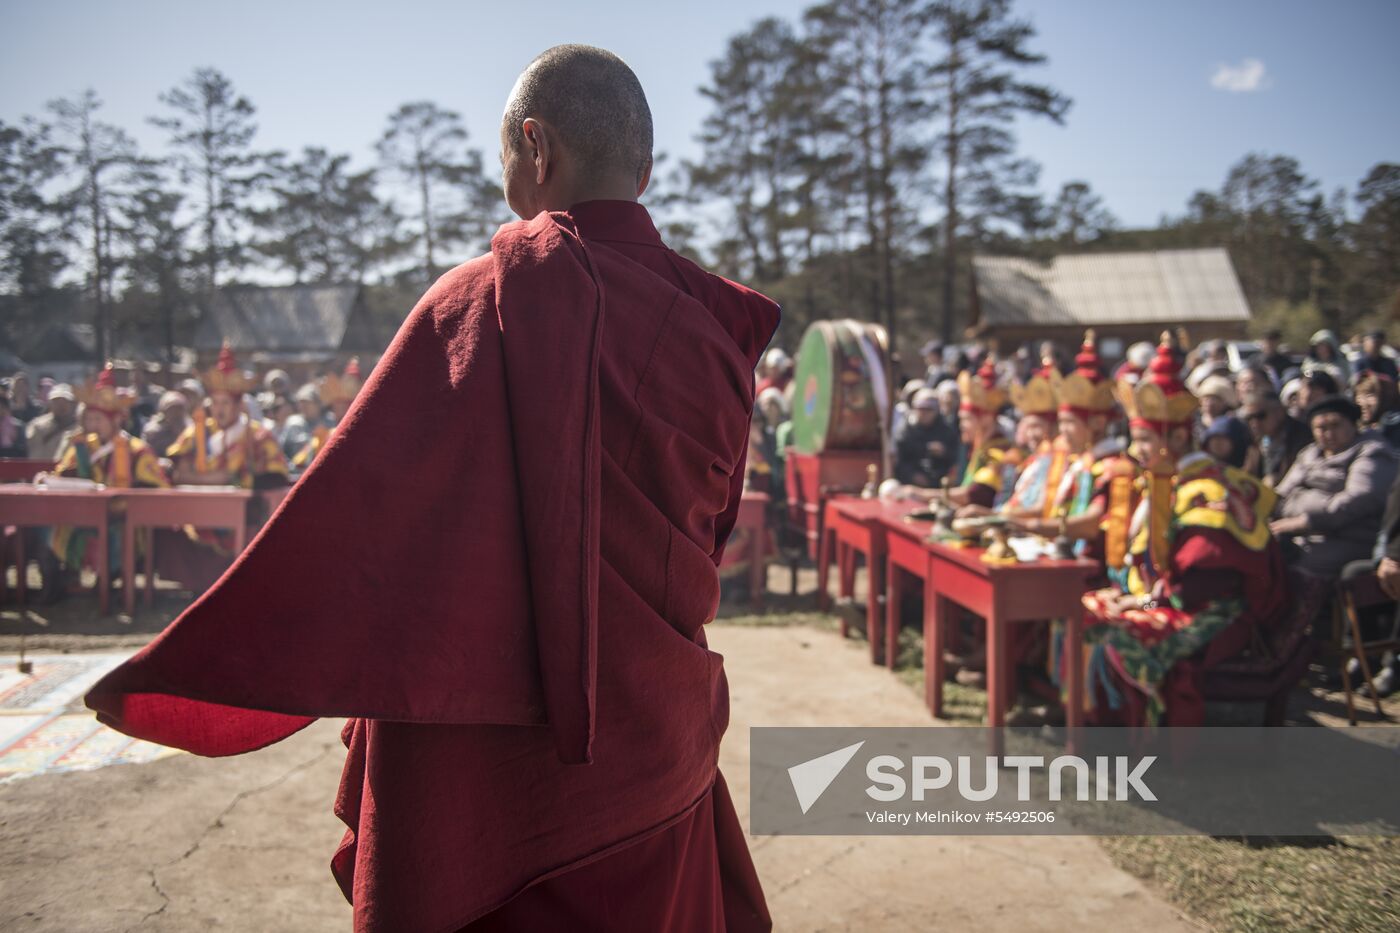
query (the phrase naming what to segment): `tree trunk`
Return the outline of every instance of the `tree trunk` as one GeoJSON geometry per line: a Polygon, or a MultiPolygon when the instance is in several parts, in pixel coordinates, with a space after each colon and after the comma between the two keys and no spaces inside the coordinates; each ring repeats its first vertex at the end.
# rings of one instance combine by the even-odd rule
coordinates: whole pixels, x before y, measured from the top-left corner
{"type": "Polygon", "coordinates": [[[959,154],[959,142],[957,132],[958,107],[957,70],[957,44],[953,42],[950,52],[950,66],[948,80],[948,122],[946,151],[947,163],[947,174],[945,190],[946,216],[944,234],[944,261],[942,294],[943,312],[941,326],[941,337],[946,344],[953,340],[954,299],[955,295],[957,206],[956,174],[959,154]]]}
{"type": "Polygon", "coordinates": [[[418,171],[420,187],[421,206],[424,228],[426,285],[430,287],[434,279],[433,234],[433,223],[431,209],[428,173],[426,167],[422,165],[421,160],[418,171]]]}
{"type": "Polygon", "coordinates": [[[877,217],[876,171],[874,163],[874,146],[872,138],[874,131],[870,119],[870,110],[867,99],[862,107],[861,148],[863,161],[865,222],[869,249],[869,265],[870,309],[872,317],[878,320],[882,318],[881,281],[879,273],[879,258],[880,238],[877,217]]]}
{"type": "Polygon", "coordinates": [[[217,288],[217,274],[218,262],[216,241],[218,206],[217,195],[218,181],[212,142],[214,135],[213,105],[206,95],[204,102],[205,132],[204,153],[204,170],[206,193],[206,212],[204,220],[205,231],[207,287],[211,296],[217,288]]]}
{"type": "Polygon", "coordinates": [[[880,265],[882,288],[881,317],[887,336],[889,353],[893,359],[897,353],[896,306],[892,249],[894,234],[893,228],[894,222],[892,168],[892,120],[889,110],[889,94],[887,84],[886,48],[882,31],[881,41],[877,61],[877,113],[879,128],[880,167],[878,175],[881,208],[880,265]]]}
{"type": "Polygon", "coordinates": [[[161,308],[164,325],[165,347],[165,358],[167,365],[173,364],[175,360],[174,347],[175,343],[174,326],[174,302],[170,299],[169,282],[162,284],[161,308]]]}
{"type": "Polygon", "coordinates": [[[109,349],[108,344],[106,313],[103,289],[104,263],[103,263],[100,192],[97,169],[94,165],[89,168],[90,206],[92,233],[94,319],[96,364],[99,369],[105,364],[109,349]]]}

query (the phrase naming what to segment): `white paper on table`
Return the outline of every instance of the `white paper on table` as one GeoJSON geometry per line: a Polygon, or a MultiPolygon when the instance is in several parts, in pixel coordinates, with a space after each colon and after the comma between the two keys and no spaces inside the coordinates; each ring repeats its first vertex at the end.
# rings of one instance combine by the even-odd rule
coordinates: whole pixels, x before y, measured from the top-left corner
{"type": "Polygon", "coordinates": [[[50,474],[44,476],[38,485],[48,488],[78,490],[97,490],[106,488],[101,484],[89,479],[74,477],[58,476],[50,474]]]}
{"type": "Polygon", "coordinates": [[[1051,554],[1053,544],[1040,536],[1010,536],[1008,543],[1018,560],[1024,562],[1033,561],[1051,554]]]}

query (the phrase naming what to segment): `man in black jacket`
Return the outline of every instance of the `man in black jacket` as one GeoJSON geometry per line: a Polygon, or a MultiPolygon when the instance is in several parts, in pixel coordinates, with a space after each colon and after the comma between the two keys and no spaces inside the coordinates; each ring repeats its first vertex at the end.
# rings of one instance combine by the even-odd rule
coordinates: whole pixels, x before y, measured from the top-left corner
{"type": "Polygon", "coordinates": [[[1245,398],[1239,414],[1249,427],[1255,439],[1255,447],[1246,456],[1245,469],[1272,487],[1278,484],[1296,459],[1300,451],[1314,441],[1307,425],[1289,415],[1277,394],[1270,389],[1245,398]]]}
{"type": "MultiPolygon", "coordinates": [[[[1400,477],[1389,491],[1377,545],[1377,558],[1352,562],[1342,571],[1342,586],[1354,585],[1374,571],[1380,588],[1390,599],[1400,603],[1400,477]]],[[[1364,639],[1394,635],[1400,627],[1396,614],[1400,612],[1400,604],[1381,605],[1358,609],[1364,639]]],[[[1394,652],[1387,652],[1370,684],[1361,684],[1363,696],[1373,692],[1383,698],[1400,690],[1400,660],[1394,652]]],[[[1353,671],[1360,666],[1352,659],[1353,671]]]]}
{"type": "Polygon", "coordinates": [[[925,388],[915,392],[908,416],[895,430],[893,440],[895,456],[894,473],[900,483],[928,488],[937,487],[958,459],[960,440],[956,424],[950,424],[940,412],[937,391],[925,388]]]}

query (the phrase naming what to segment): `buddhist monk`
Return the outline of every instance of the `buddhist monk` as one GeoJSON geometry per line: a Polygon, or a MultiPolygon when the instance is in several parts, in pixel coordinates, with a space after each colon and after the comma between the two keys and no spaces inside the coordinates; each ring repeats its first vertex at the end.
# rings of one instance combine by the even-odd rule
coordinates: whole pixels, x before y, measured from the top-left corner
{"type": "Polygon", "coordinates": [[[729,712],[722,658],[705,647],[718,596],[717,566],[739,510],[756,366],[779,321],[778,306],[761,295],[707,273],[666,248],[642,205],[652,165],[652,116],[637,77],[616,55],[594,48],[564,45],[541,54],[517,79],[500,130],[506,199],[521,221],[500,228],[488,253],[445,273],[411,312],[323,450],[232,569],[149,646],[98,684],[86,699],[102,721],[128,733],[212,756],[242,753],[282,739],[322,716],[350,717],[343,733],[349,751],[335,810],[349,828],[331,863],[362,931],[541,930],[768,930],[772,924],[716,757],[729,712]]]}
{"type": "MultiPolygon", "coordinates": [[[[363,383],[357,356],[348,362],[342,376],[331,372],[321,379],[317,398],[330,408],[336,423],[340,422],[348,411],[350,405],[363,383]]],[[[295,453],[290,462],[293,468],[299,471],[304,470],[324,446],[334,427],[323,422],[314,424],[304,445],[295,453]]]]}
{"type": "MultiPolygon", "coordinates": [[[[229,344],[224,343],[215,367],[201,374],[208,391],[208,405],[196,408],[188,425],[166,452],[172,463],[171,477],[177,485],[232,486],[259,490],[286,486],[290,469],[274,435],[261,422],[248,416],[244,396],[258,383],[240,368],[229,344]]],[[[187,526],[181,529],[157,529],[154,534],[156,571],[162,578],[176,581],[198,595],[220,577],[236,555],[235,537],[231,531],[187,526]]],[[[262,498],[249,499],[245,526],[255,531],[268,517],[262,498]]]]}
{"type": "Polygon", "coordinates": [[[1194,726],[1203,722],[1202,670],[1247,649],[1261,630],[1278,623],[1288,607],[1288,582],[1281,551],[1267,520],[1278,496],[1255,477],[1195,450],[1191,422],[1200,402],[1182,382],[1171,335],[1165,335],[1151,364],[1138,381],[1119,380],[1117,396],[1128,416],[1133,439],[1129,454],[1139,467],[1142,492],[1125,539],[1107,530],[1108,548],[1127,548],[1107,555],[1110,587],[1085,593],[1086,641],[1091,647],[1086,672],[1093,702],[1092,721],[1099,724],[1194,726]]]}
{"type": "MultiPolygon", "coordinates": [[[[84,422],[92,431],[75,436],[53,471],[56,475],[91,480],[111,488],[168,487],[170,482],[160,465],[155,452],[149,445],[126,431],[130,411],[137,399],[135,393],[116,387],[112,364],[108,363],[92,382],[80,388],[77,393],[84,406],[84,422]]],[[[97,569],[96,531],[59,525],[53,529],[49,544],[53,557],[64,564],[67,571],[75,571],[85,564],[97,569]]],[[[113,520],[109,523],[108,563],[114,582],[122,564],[124,502],[112,504],[113,520]]],[[[52,564],[49,555],[40,557],[46,566],[46,600],[60,598],[63,590],[57,586],[60,574],[51,572],[52,564]]]]}

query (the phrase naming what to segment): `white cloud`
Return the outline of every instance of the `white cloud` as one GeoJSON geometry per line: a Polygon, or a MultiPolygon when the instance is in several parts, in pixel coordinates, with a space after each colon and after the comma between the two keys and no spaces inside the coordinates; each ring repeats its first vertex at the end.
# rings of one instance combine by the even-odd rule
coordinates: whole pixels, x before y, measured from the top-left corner
{"type": "Polygon", "coordinates": [[[1232,92],[1252,92],[1266,89],[1271,83],[1267,75],[1264,63],[1258,59],[1247,58],[1237,65],[1219,64],[1211,79],[1212,86],[1217,89],[1232,92]]]}

